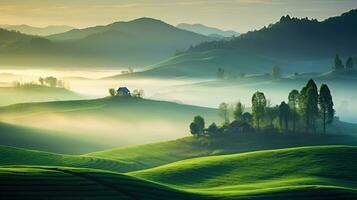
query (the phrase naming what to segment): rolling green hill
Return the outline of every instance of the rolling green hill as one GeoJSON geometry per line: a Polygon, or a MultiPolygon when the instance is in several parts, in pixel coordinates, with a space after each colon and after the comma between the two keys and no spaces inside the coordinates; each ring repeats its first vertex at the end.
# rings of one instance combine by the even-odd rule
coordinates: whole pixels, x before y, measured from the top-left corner
{"type": "Polygon", "coordinates": [[[189,193],[177,190],[161,185],[128,176],[110,172],[86,169],[65,168],[53,167],[14,167],[0,168],[0,193],[2,198],[9,199],[41,199],[76,200],[81,199],[92,200],[111,200],[118,199],[125,200],[154,199],[160,200],[175,199],[188,200],[207,199],[207,196],[189,193]]]}
{"type": "MultiPolygon", "coordinates": [[[[56,133],[62,137],[76,141],[82,142],[83,145],[73,145],[73,147],[66,145],[66,153],[70,152],[77,153],[79,149],[87,151],[81,153],[97,151],[100,146],[102,150],[108,148],[141,144],[176,139],[189,135],[188,125],[195,115],[201,115],[205,117],[207,123],[219,120],[216,109],[186,105],[168,102],[136,98],[108,98],[89,100],[63,101],[19,104],[0,108],[0,121],[17,126],[27,127],[33,129],[38,129],[45,133],[56,133]],[[97,144],[95,145],[85,145],[87,144],[97,144]]],[[[56,148],[50,148],[53,140],[49,140],[47,145],[45,143],[40,146],[36,145],[40,150],[50,151],[54,149],[58,150],[59,145],[55,145],[56,148]],[[44,146],[50,147],[45,150],[44,146]]],[[[6,138],[11,134],[4,134],[3,141],[7,141],[6,138]]],[[[15,140],[10,144],[19,147],[25,146],[17,146],[15,140]]],[[[16,128],[10,131],[16,133],[16,128]]],[[[31,141],[38,139],[38,137],[34,137],[31,141]]],[[[0,144],[7,145],[7,143],[0,143],[0,144]]],[[[63,151],[54,151],[59,152],[63,153],[63,151]]]]}
{"type": "Polygon", "coordinates": [[[133,163],[137,163],[139,164],[131,169],[133,170],[146,169],[170,163],[181,160],[205,156],[220,155],[245,152],[293,147],[297,147],[319,145],[338,145],[342,144],[347,145],[357,145],[357,140],[355,137],[342,135],[321,136],[307,135],[286,135],[262,133],[260,134],[236,134],[213,137],[200,137],[202,138],[189,137],[171,141],[130,147],[114,148],[102,151],[86,154],[89,156],[129,162],[133,163]]]}
{"type": "Polygon", "coordinates": [[[280,198],[290,199],[315,198],[313,199],[355,198],[357,194],[357,176],[356,172],[357,168],[356,155],[357,151],[357,147],[339,146],[321,146],[317,147],[307,147],[265,151],[260,151],[248,153],[222,156],[213,156],[181,161],[151,169],[130,173],[130,175],[143,178],[175,188],[184,189],[188,191],[210,194],[217,194],[231,196],[253,197],[256,195],[265,199],[269,198],[273,199],[280,198]],[[333,194],[333,191],[339,191],[343,194],[333,194]]]}
{"type": "Polygon", "coordinates": [[[28,198],[37,199],[42,197],[60,199],[177,199],[312,199],[352,199],[357,198],[356,177],[357,163],[356,159],[357,147],[343,146],[317,146],[252,152],[248,153],[219,156],[211,156],[181,161],[146,170],[132,172],[124,175],[108,171],[103,171],[92,169],[45,166],[4,166],[0,168],[0,194],[7,199],[19,199],[28,198]]]}

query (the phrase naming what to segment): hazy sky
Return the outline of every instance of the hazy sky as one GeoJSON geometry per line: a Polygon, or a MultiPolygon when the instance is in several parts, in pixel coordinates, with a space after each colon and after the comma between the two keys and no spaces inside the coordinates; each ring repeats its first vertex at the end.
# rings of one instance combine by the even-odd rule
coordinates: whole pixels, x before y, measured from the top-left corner
{"type": "Polygon", "coordinates": [[[116,21],[129,20],[145,16],[160,19],[168,23],[175,25],[182,22],[189,23],[200,23],[224,29],[232,29],[241,32],[260,28],[276,21],[283,15],[288,14],[292,16],[303,17],[316,18],[320,20],[332,16],[338,15],[344,12],[357,7],[357,0],[0,0],[0,24],[26,24],[38,26],[44,26],[53,24],[57,25],[62,24],[83,27],[101,24],[108,24],[116,21]]]}

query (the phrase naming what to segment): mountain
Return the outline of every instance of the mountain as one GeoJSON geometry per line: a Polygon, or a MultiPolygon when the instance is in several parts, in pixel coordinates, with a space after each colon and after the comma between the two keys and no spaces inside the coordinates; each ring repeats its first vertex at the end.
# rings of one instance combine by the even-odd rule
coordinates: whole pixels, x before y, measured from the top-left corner
{"type": "Polygon", "coordinates": [[[342,58],[357,55],[357,38],[354,36],[357,35],[357,8],[339,16],[330,18],[323,21],[311,20],[306,18],[301,19],[284,16],[276,23],[263,28],[259,30],[249,32],[231,40],[225,41],[213,41],[200,44],[188,50],[155,65],[149,70],[137,75],[146,76],[150,76],[154,74],[163,77],[181,76],[192,77],[202,76],[215,77],[218,68],[224,68],[228,74],[251,73],[270,73],[273,65],[278,65],[283,73],[327,71],[332,68],[334,56],[339,53],[342,58]]]}
{"type": "Polygon", "coordinates": [[[206,26],[202,24],[192,24],[180,23],[182,24],[178,24],[176,27],[181,29],[186,30],[200,34],[212,37],[228,37],[239,36],[240,34],[240,33],[233,31],[225,31],[217,28],[211,27],[206,26]]]}
{"type": "MultiPolygon", "coordinates": [[[[192,45],[196,45],[202,42],[216,40],[214,38],[183,30],[177,28],[161,21],[149,18],[142,18],[127,22],[118,22],[104,26],[99,26],[82,29],[74,29],[63,33],[51,35],[47,37],[36,37],[28,40],[22,45],[15,46],[11,52],[5,45],[0,50],[5,51],[4,55],[0,55],[0,62],[6,64],[46,66],[56,66],[60,65],[74,67],[98,67],[102,66],[111,67],[126,67],[130,66],[136,68],[143,67],[158,62],[171,56],[180,51],[186,50],[192,45]]],[[[15,35],[20,33],[11,32],[15,35]]]]}
{"type": "Polygon", "coordinates": [[[62,25],[54,25],[43,27],[37,27],[26,25],[22,24],[24,25],[0,25],[0,27],[8,30],[21,32],[22,33],[31,35],[44,36],[66,32],[72,29],[74,29],[74,27],[62,25]]]}

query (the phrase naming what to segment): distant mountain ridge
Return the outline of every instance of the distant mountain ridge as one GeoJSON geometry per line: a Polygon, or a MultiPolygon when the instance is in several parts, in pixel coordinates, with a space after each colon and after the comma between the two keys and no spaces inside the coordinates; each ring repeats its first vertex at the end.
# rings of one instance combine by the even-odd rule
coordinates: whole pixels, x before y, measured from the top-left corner
{"type": "Polygon", "coordinates": [[[223,68],[230,75],[237,76],[241,73],[270,73],[273,65],[278,65],[281,69],[282,73],[307,72],[316,72],[327,71],[331,69],[333,65],[333,58],[337,54],[344,58],[350,56],[357,57],[357,8],[336,17],[332,17],[322,21],[313,20],[305,18],[301,19],[284,16],[276,23],[268,26],[256,31],[252,31],[230,40],[225,40],[206,42],[197,45],[182,53],[153,66],[150,70],[140,73],[141,76],[150,76],[154,75],[163,77],[166,76],[198,77],[205,76],[215,77],[218,68],[223,68]]]}
{"type": "Polygon", "coordinates": [[[217,39],[188,31],[179,29],[173,26],[159,20],[148,18],[142,18],[126,22],[117,22],[104,26],[98,26],[81,29],[75,29],[62,33],[51,35],[45,38],[41,37],[30,38],[20,44],[16,43],[12,50],[4,46],[0,49],[8,54],[2,61],[7,63],[21,65],[45,65],[49,66],[53,65],[74,66],[79,67],[84,66],[91,67],[95,66],[126,67],[130,66],[136,68],[142,67],[156,63],[173,55],[177,52],[186,50],[190,47],[206,41],[212,41],[217,39]]]}
{"type": "Polygon", "coordinates": [[[0,25],[0,27],[11,31],[18,31],[25,34],[40,36],[46,36],[50,35],[55,34],[66,32],[70,30],[74,29],[74,27],[63,25],[52,25],[44,27],[36,27],[23,24],[24,25],[0,25]]]}
{"type": "Polygon", "coordinates": [[[176,27],[181,29],[190,31],[198,33],[204,35],[212,37],[231,37],[235,36],[235,37],[240,35],[240,33],[231,30],[227,31],[222,30],[217,28],[211,27],[206,26],[202,24],[194,24],[180,23],[182,24],[178,24],[176,27]]]}

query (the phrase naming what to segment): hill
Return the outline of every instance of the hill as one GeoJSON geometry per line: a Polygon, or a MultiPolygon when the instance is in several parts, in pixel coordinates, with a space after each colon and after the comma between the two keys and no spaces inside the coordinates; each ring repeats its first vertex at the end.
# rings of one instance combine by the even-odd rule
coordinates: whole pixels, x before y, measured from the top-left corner
{"type": "Polygon", "coordinates": [[[125,175],[111,172],[92,169],[44,166],[3,166],[0,170],[0,191],[3,197],[14,199],[23,199],[24,196],[34,198],[46,197],[60,199],[77,198],[96,199],[168,199],[227,199],[351,199],[357,198],[356,175],[357,163],[354,156],[357,152],[357,148],[348,146],[318,146],[253,152],[249,153],[220,156],[212,156],[186,160],[142,171],[133,172],[125,175]]]}
{"type": "Polygon", "coordinates": [[[192,24],[182,23],[175,26],[178,28],[189,31],[204,35],[212,37],[216,37],[220,38],[229,37],[239,36],[240,35],[238,32],[232,31],[225,31],[217,28],[211,27],[206,26],[202,24],[192,24]]]}
{"type": "Polygon", "coordinates": [[[104,26],[99,26],[82,29],[75,29],[62,33],[51,35],[47,37],[37,37],[34,39],[27,39],[23,45],[16,44],[11,52],[7,46],[2,46],[0,49],[6,53],[1,57],[1,63],[12,65],[27,66],[31,65],[52,67],[51,66],[82,67],[95,67],[102,66],[116,68],[120,67],[125,68],[131,67],[138,68],[153,64],[173,55],[178,51],[183,51],[187,49],[192,45],[196,45],[205,41],[212,41],[214,38],[183,30],[177,28],[161,21],[149,18],[142,18],[126,22],[117,22],[104,26]]]}
{"type": "Polygon", "coordinates": [[[54,25],[43,27],[36,27],[23,24],[24,25],[0,25],[0,27],[8,30],[21,32],[22,33],[30,35],[45,36],[66,32],[72,29],[74,29],[74,27],[67,26],[63,25],[54,25]]]}
{"type": "Polygon", "coordinates": [[[307,146],[318,145],[336,145],[341,144],[352,145],[356,145],[357,141],[355,137],[342,135],[321,136],[307,135],[292,135],[270,134],[266,133],[256,134],[251,133],[247,135],[241,134],[235,134],[215,137],[211,138],[203,137],[199,138],[189,137],[171,141],[150,144],[131,147],[118,148],[114,148],[102,151],[91,153],[86,155],[101,158],[105,158],[113,160],[118,160],[135,163],[136,162],[140,163],[140,168],[144,169],[154,167],[181,160],[197,157],[228,154],[254,151],[261,150],[277,149],[282,148],[307,146]]]}
{"type": "Polygon", "coordinates": [[[40,129],[46,132],[55,132],[65,137],[91,144],[96,144],[95,148],[91,145],[77,145],[66,149],[69,151],[79,149],[92,149],[86,152],[97,151],[99,145],[103,149],[107,148],[132,145],[176,139],[189,135],[188,125],[195,115],[201,115],[205,117],[207,124],[215,121],[218,117],[216,109],[159,101],[137,98],[115,97],[117,98],[108,98],[88,100],[62,101],[18,104],[0,108],[0,121],[10,124],[31,128],[40,129]]]}
{"type": "Polygon", "coordinates": [[[56,88],[44,86],[36,85],[27,85],[29,86],[13,87],[0,87],[0,106],[29,102],[34,102],[53,101],[66,100],[83,99],[83,96],[74,92],[64,88],[56,88]]]}
{"type": "Polygon", "coordinates": [[[101,200],[118,199],[132,200],[137,199],[155,199],[159,200],[174,199],[188,200],[207,199],[207,196],[197,194],[193,194],[173,189],[165,186],[142,180],[137,178],[111,172],[86,169],[51,167],[45,167],[23,166],[21,167],[12,167],[0,168],[0,193],[3,198],[8,199],[56,199],[60,200],[77,199],[101,200]]]}
{"type": "Polygon", "coordinates": [[[283,198],[288,199],[300,199],[309,198],[320,199],[351,198],[357,196],[356,183],[357,174],[355,172],[357,168],[356,159],[357,148],[345,146],[320,146],[318,147],[307,147],[255,152],[222,156],[214,156],[199,158],[177,162],[151,169],[130,173],[130,175],[143,178],[175,188],[184,189],[191,192],[196,192],[210,194],[217,194],[230,196],[271,199],[283,198]]]}
{"type": "Polygon", "coordinates": [[[355,48],[357,41],[354,36],[357,32],[355,22],[357,19],[357,10],[352,10],[339,16],[330,18],[323,21],[311,20],[306,18],[301,19],[284,16],[277,22],[259,30],[249,32],[231,40],[227,41],[213,41],[200,44],[189,50],[164,61],[154,66],[147,71],[140,74],[141,76],[156,74],[162,77],[184,76],[189,77],[198,77],[202,76],[215,77],[218,68],[224,68],[229,74],[233,73],[237,75],[240,73],[264,73],[271,72],[272,65],[279,65],[283,73],[306,72],[313,72],[326,71],[330,70],[333,64],[333,59],[337,52],[344,58],[348,56],[356,56],[357,52],[355,48]],[[174,74],[177,70],[179,75],[174,74]]]}

